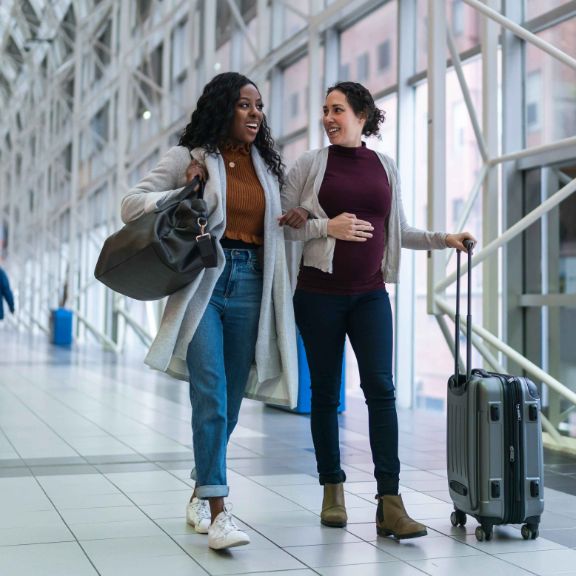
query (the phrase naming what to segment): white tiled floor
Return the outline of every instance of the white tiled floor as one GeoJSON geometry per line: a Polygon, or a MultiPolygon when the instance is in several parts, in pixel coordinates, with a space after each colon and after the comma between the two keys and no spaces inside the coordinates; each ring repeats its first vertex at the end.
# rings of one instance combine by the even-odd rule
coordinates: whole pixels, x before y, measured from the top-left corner
{"type": "Polygon", "coordinates": [[[447,491],[444,463],[444,416],[436,413],[400,412],[403,497],[411,514],[429,526],[428,537],[400,543],[377,536],[374,525],[375,501],[364,404],[350,397],[347,412],[341,417],[343,458],[348,477],[346,486],[349,523],[346,529],[329,529],[318,524],[322,490],[317,485],[308,418],[245,401],[239,425],[232,439],[229,454],[229,479],[233,512],[252,538],[251,546],[218,553],[208,550],[205,536],[194,533],[184,522],[184,509],[191,491],[189,472],[192,462],[187,386],[151,372],[134,360],[117,360],[100,352],[58,350],[4,329],[0,330],[0,576],[154,575],[179,576],[245,574],[303,576],[318,574],[329,576],[483,575],[576,574],[576,496],[548,488],[540,538],[535,541],[523,541],[516,526],[497,528],[493,541],[478,543],[474,536],[475,521],[470,519],[466,528],[453,529],[448,518],[452,508],[447,491]]]}

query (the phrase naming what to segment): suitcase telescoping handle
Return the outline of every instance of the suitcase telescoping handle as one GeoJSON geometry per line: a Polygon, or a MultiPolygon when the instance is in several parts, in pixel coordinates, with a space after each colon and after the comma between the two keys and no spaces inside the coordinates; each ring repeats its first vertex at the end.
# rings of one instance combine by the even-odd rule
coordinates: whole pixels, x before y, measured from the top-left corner
{"type": "MultiPolygon", "coordinates": [[[[466,381],[470,380],[471,372],[471,354],[472,350],[471,341],[471,270],[471,262],[474,245],[473,240],[465,240],[464,243],[467,253],[468,260],[467,279],[467,311],[466,342],[466,381]]],[[[455,360],[455,385],[459,387],[459,369],[460,347],[460,305],[461,267],[461,255],[460,250],[457,250],[457,271],[456,294],[455,334],[455,352],[454,356],[455,360]]]]}

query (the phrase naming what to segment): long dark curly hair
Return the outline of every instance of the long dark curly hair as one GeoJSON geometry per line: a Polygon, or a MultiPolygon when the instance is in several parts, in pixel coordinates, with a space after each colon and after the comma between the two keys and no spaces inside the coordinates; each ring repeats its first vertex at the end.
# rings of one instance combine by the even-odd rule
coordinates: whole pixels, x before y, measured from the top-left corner
{"type": "Polygon", "coordinates": [[[385,120],[385,112],[377,107],[369,90],[359,83],[348,81],[341,81],[327,89],[326,95],[330,94],[332,91],[337,90],[343,93],[357,117],[363,114],[366,118],[366,122],[363,128],[362,134],[366,136],[375,136],[380,137],[380,126],[385,120]]]}
{"type": "MultiPolygon", "coordinates": [[[[251,84],[258,90],[257,85],[244,75],[234,72],[226,72],[216,76],[206,85],[194,111],[179,141],[179,145],[187,147],[191,150],[197,147],[202,147],[211,153],[219,153],[218,146],[228,139],[234,116],[236,103],[240,97],[240,91],[243,86],[251,84]]],[[[281,188],[284,183],[284,166],[276,149],[264,114],[254,143],[265,162],[269,171],[277,177],[281,188]]]]}

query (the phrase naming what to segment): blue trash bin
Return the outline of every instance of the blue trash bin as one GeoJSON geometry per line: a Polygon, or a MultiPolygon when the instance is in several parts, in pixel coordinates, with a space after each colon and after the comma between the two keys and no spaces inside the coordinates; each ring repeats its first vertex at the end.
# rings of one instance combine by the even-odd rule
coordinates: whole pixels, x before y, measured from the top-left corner
{"type": "MultiPolygon", "coordinates": [[[[311,411],[311,383],[309,370],[304,345],[300,335],[298,332],[297,339],[298,365],[298,400],[297,405],[293,410],[280,406],[273,406],[291,411],[300,414],[309,414],[311,411]]],[[[340,405],[337,412],[342,413],[346,407],[346,403],[345,384],[346,380],[345,375],[346,364],[344,355],[343,359],[340,398],[340,405]]]]}
{"type": "Polygon", "coordinates": [[[59,346],[71,346],[72,342],[73,324],[73,311],[63,308],[58,308],[51,311],[50,322],[50,340],[52,344],[59,346]]]}

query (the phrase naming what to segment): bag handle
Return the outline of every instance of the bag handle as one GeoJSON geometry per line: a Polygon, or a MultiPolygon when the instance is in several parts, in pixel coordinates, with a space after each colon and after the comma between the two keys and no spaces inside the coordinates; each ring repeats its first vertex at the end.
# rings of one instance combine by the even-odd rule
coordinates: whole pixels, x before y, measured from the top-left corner
{"type": "Polygon", "coordinates": [[[188,197],[195,194],[197,199],[202,200],[204,199],[205,183],[199,176],[196,176],[188,183],[166,204],[163,203],[155,209],[156,213],[166,210],[166,209],[179,204],[188,197]]]}
{"type": "MultiPolygon", "coordinates": [[[[466,339],[466,381],[470,380],[471,372],[471,357],[472,353],[471,338],[471,293],[472,289],[471,278],[471,266],[474,243],[471,239],[463,242],[467,252],[468,265],[467,274],[467,316],[466,339]]],[[[455,361],[455,385],[458,386],[459,380],[460,338],[460,310],[461,262],[461,252],[457,249],[457,270],[456,293],[455,335],[455,351],[454,355],[455,361]]]]}
{"type": "Polygon", "coordinates": [[[197,199],[202,200],[204,196],[205,184],[204,180],[199,177],[200,176],[196,176],[188,183],[187,183],[182,191],[178,196],[182,196],[182,198],[187,198],[190,194],[195,192],[197,199]],[[198,189],[196,193],[196,188],[198,189]]]}
{"type": "MultiPolygon", "coordinates": [[[[197,198],[202,200],[204,196],[205,182],[200,176],[196,176],[184,187],[195,186],[194,182],[199,182],[200,186],[198,193],[197,198]]],[[[195,162],[201,165],[203,164],[195,158],[194,158],[192,149],[188,149],[189,155],[190,153],[191,162],[195,162]]]]}

